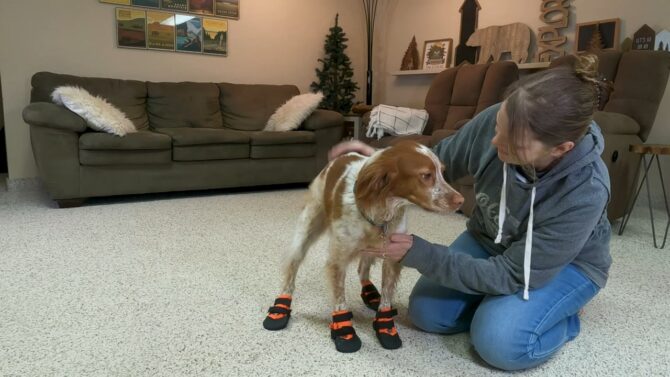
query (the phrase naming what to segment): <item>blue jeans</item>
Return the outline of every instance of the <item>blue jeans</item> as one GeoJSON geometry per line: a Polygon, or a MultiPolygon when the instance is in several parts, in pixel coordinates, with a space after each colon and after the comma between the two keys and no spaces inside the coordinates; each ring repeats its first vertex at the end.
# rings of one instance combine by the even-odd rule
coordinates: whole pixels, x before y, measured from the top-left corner
{"type": "MultiPolygon", "coordinates": [[[[423,276],[416,283],[409,300],[409,316],[415,326],[429,333],[453,334],[470,330],[472,344],[483,360],[495,367],[505,370],[517,370],[533,367],[546,361],[567,342],[575,338],[580,332],[579,310],[598,293],[599,288],[575,266],[569,264],[557,276],[544,286],[530,291],[530,301],[523,300],[521,291],[513,295],[486,296],[466,294],[440,285],[423,276]]],[[[467,253],[476,258],[489,258],[488,253],[467,230],[450,245],[450,251],[467,253]]]]}

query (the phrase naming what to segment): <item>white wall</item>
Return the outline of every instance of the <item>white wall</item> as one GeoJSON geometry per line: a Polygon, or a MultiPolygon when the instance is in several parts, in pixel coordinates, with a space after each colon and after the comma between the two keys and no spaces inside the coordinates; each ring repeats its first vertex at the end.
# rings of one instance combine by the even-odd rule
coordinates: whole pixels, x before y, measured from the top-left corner
{"type": "MultiPolygon", "coordinates": [[[[10,180],[37,176],[30,146],[28,128],[21,119],[21,111],[29,101],[30,75],[42,70],[80,75],[159,81],[223,81],[243,83],[293,83],[304,93],[315,78],[314,70],[323,51],[323,42],[336,12],[340,12],[340,22],[349,38],[348,56],[352,59],[356,80],[362,89],[357,98],[363,101],[365,93],[366,48],[365,23],[360,0],[241,0],[241,19],[229,21],[229,58],[115,48],[114,6],[99,3],[95,0],[0,0],[0,71],[4,101],[10,180]]],[[[375,33],[373,102],[416,107],[422,107],[432,76],[416,77],[396,77],[389,73],[399,69],[402,56],[414,34],[421,50],[424,40],[451,37],[457,45],[462,0],[381,0],[375,33]]],[[[657,30],[663,28],[670,29],[670,0],[573,0],[573,24],[568,33],[568,52],[572,47],[574,23],[617,17],[622,19],[622,39],[633,34],[644,22],[657,30]]],[[[526,23],[535,32],[543,23],[539,20],[541,0],[479,0],[481,7],[479,27],[516,22],[526,23]]],[[[670,87],[666,93],[649,141],[670,144],[670,87]]]]}
{"type": "Polygon", "coordinates": [[[333,26],[335,14],[340,12],[340,24],[351,39],[347,52],[352,61],[356,79],[364,89],[366,60],[364,18],[361,3],[357,0],[241,0],[241,20],[229,20],[229,57],[221,57],[169,52],[121,49],[115,47],[114,6],[93,0],[0,0],[0,71],[4,104],[10,179],[34,177],[37,173],[31,149],[28,129],[21,117],[21,111],[29,103],[31,75],[40,70],[85,76],[106,77],[155,81],[191,81],[280,84],[296,84],[302,92],[309,91],[309,85],[316,78],[314,69],[319,66],[317,59],[323,56],[323,46],[329,27],[333,26]]]}

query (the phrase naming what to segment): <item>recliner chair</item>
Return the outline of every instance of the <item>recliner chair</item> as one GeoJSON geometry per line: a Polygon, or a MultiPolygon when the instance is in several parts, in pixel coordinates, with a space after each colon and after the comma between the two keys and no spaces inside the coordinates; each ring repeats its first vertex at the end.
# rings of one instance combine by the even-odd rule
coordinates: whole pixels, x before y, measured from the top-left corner
{"type": "MultiPolygon", "coordinates": [[[[641,156],[629,151],[630,144],[639,144],[646,142],[656,117],[657,112],[665,91],[670,70],[670,52],[633,50],[628,52],[612,51],[604,51],[596,53],[599,58],[599,71],[602,76],[613,83],[613,90],[608,97],[601,99],[600,111],[595,112],[594,119],[601,129],[605,139],[605,148],[602,157],[609,170],[611,185],[611,199],[608,208],[608,218],[612,221],[623,216],[629,199],[633,194],[637,169],[641,156]]],[[[576,59],[573,54],[552,61],[550,68],[566,64],[573,65],[576,59]]]]}

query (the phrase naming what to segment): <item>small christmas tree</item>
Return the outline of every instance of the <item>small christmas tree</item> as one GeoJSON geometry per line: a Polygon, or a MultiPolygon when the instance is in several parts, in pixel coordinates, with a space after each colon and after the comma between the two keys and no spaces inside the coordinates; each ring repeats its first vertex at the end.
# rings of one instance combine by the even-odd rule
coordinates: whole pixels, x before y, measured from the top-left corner
{"type": "Polygon", "coordinates": [[[323,65],[322,69],[316,69],[318,81],[311,84],[311,89],[315,91],[320,91],[324,93],[324,98],[320,105],[320,108],[332,110],[345,114],[349,112],[353,104],[354,94],[359,87],[352,79],[353,75],[353,71],[349,57],[344,52],[347,46],[344,42],[348,41],[343,30],[338,24],[339,13],[335,20],[335,26],[330,28],[330,34],[326,37],[325,46],[325,55],[324,59],[318,59],[323,65]]]}

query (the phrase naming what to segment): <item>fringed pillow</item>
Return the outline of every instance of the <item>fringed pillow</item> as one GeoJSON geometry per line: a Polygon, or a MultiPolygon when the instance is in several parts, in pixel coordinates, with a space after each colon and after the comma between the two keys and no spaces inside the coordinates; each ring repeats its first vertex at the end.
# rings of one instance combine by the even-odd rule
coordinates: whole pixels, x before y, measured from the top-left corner
{"type": "Polygon", "coordinates": [[[318,106],[323,99],[323,93],[319,92],[317,93],[308,93],[295,96],[290,99],[278,109],[275,112],[269,119],[265,127],[264,131],[290,131],[298,128],[301,124],[318,106]]]}
{"type": "Polygon", "coordinates": [[[127,118],[123,112],[118,109],[101,97],[92,95],[87,91],[79,87],[67,86],[63,86],[56,88],[51,95],[53,102],[66,107],[80,116],[85,120],[90,128],[99,131],[107,132],[115,135],[122,136],[128,133],[137,132],[134,124],[127,118]]]}

